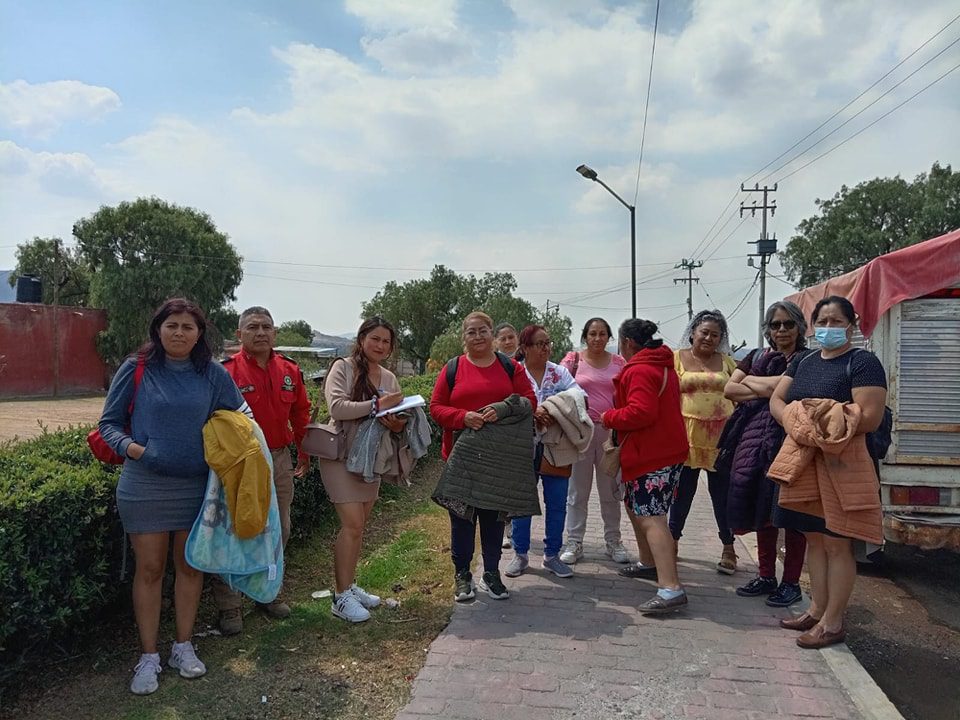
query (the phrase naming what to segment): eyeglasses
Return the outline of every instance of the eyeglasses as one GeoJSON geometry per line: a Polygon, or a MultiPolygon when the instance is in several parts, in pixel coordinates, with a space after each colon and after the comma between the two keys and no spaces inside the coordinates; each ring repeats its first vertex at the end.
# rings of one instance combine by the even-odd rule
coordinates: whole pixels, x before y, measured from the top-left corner
{"type": "Polygon", "coordinates": [[[531,347],[536,347],[542,350],[550,348],[554,343],[550,340],[543,340],[531,344],[531,347]]]}
{"type": "Polygon", "coordinates": [[[782,321],[775,320],[768,322],[768,327],[772,330],[777,331],[782,328],[786,330],[791,330],[796,328],[796,321],[792,320],[786,320],[782,321]]]}
{"type": "Polygon", "coordinates": [[[492,336],[492,331],[487,328],[482,328],[478,330],[472,329],[464,333],[465,338],[471,339],[479,337],[487,337],[492,336]]]}

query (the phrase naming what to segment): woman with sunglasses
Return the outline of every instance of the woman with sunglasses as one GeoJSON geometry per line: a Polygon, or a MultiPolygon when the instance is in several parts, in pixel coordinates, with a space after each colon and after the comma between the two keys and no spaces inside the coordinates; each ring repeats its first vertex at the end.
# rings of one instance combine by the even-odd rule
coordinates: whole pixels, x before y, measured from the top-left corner
{"type": "MultiPolygon", "coordinates": [[[[522,330],[519,336],[518,358],[525,369],[536,396],[537,406],[534,416],[538,439],[541,432],[555,422],[542,404],[545,399],[572,388],[582,391],[567,369],[549,360],[553,344],[545,328],[540,325],[529,325],[522,330]]],[[[542,452],[539,442],[536,455],[538,459],[537,472],[543,491],[545,532],[542,568],[561,578],[573,577],[573,570],[559,559],[565,522],[569,479],[572,466],[556,467],[549,464],[542,452]]],[[[512,521],[512,538],[515,554],[503,573],[508,577],[518,577],[529,567],[528,555],[531,533],[531,517],[517,518],[512,521]]]]}
{"type": "Polygon", "coordinates": [[[765,475],[784,440],[784,430],[770,415],[769,400],[789,362],[797,355],[806,353],[805,339],[807,324],[799,307],[788,301],[772,303],[765,313],[764,332],[769,347],[755,349],[740,362],[724,389],[726,399],[739,403],[720,440],[721,462],[729,465],[728,524],[738,534],[755,531],[757,536],[759,575],[735,590],[740,597],[767,596],[766,604],[773,607],[787,607],[803,599],[799,583],[807,543],[802,533],[792,529],[785,529],[785,552],[783,577],[778,586],[776,575],[777,543],[780,529],[771,523],[775,485],[765,475]]]}

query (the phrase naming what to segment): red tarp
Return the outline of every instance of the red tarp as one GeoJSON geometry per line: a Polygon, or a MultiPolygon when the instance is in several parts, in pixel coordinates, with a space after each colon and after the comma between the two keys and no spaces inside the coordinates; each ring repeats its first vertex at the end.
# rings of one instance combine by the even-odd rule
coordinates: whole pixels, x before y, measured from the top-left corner
{"type": "MultiPolygon", "coordinates": [[[[864,337],[869,337],[885,312],[898,303],[923,296],[942,289],[960,285],[960,228],[937,238],[928,240],[878,257],[856,270],[803,290],[785,298],[801,307],[805,317],[809,317],[817,302],[824,297],[836,295],[849,298],[860,318],[859,327],[864,337]]],[[[814,330],[811,326],[808,331],[811,336],[814,330]]]]}

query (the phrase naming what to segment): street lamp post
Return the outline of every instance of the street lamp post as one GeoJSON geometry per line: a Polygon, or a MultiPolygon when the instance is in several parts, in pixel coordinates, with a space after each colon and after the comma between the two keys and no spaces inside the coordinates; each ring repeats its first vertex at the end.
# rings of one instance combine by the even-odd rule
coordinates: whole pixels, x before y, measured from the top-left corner
{"type": "Polygon", "coordinates": [[[631,231],[631,280],[632,318],[637,318],[636,286],[636,208],[625,201],[613,190],[600,179],[596,171],[586,165],[581,165],[575,170],[585,178],[598,183],[603,187],[630,211],[631,231]]]}

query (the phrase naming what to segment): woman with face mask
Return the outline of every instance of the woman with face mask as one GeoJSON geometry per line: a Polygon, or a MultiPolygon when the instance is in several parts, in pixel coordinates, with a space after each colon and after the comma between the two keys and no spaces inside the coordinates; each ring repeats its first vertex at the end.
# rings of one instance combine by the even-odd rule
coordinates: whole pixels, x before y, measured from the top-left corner
{"type": "MultiPolygon", "coordinates": [[[[774,418],[786,428],[789,441],[799,429],[789,421],[803,406],[799,401],[824,400],[844,404],[844,419],[860,417],[847,425],[855,424],[852,437],[843,441],[853,450],[851,455],[838,454],[829,464],[835,469],[840,466],[844,485],[861,487],[865,478],[867,487],[858,497],[861,508],[873,492],[869,486],[876,481],[876,472],[861,436],[878,429],[883,419],[886,396],[886,374],[880,362],[872,353],[854,348],[851,341],[856,327],[856,313],[848,299],[830,295],[818,302],[811,317],[820,351],[793,358],[770,399],[770,409],[774,418]]],[[[821,500],[824,517],[785,508],[780,504],[790,489],[778,486],[776,492],[777,504],[773,512],[774,525],[803,532],[807,542],[807,564],[811,582],[811,605],[799,618],[781,621],[782,628],[803,631],[796,641],[801,648],[819,648],[845,641],[844,613],[853,589],[857,569],[851,538],[828,529],[827,503],[821,500]]],[[[872,515],[869,508],[859,511],[874,521],[873,535],[880,536],[882,520],[878,498],[872,515]]],[[[782,450],[771,467],[770,476],[776,480],[780,474],[777,468],[783,454],[782,450]]],[[[840,521],[860,508],[847,505],[848,510],[839,509],[840,521]]],[[[816,457],[816,463],[827,465],[827,458],[816,457]]]]}
{"type": "Polygon", "coordinates": [[[680,539],[697,490],[701,471],[707,471],[708,487],[719,535],[723,548],[717,571],[726,574],[734,574],[737,568],[737,558],[734,548],[734,537],[727,523],[727,473],[716,471],[715,464],[718,454],[718,442],[726,422],[735,408],[724,395],[724,389],[736,368],[730,353],[727,322],[719,310],[703,310],[694,315],[683,336],[683,348],[675,352],[675,368],[680,379],[681,409],[686,425],[690,449],[680,480],[675,501],[670,511],[669,527],[676,542],[680,539]]]}

